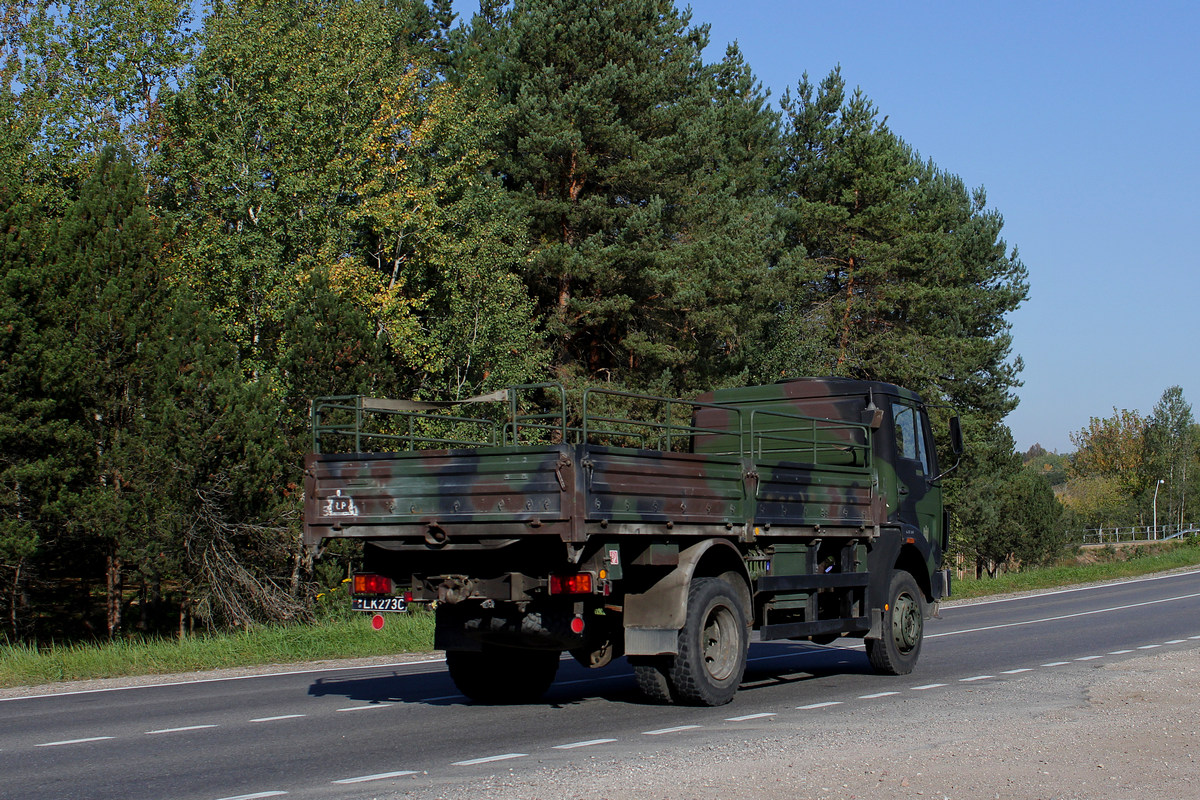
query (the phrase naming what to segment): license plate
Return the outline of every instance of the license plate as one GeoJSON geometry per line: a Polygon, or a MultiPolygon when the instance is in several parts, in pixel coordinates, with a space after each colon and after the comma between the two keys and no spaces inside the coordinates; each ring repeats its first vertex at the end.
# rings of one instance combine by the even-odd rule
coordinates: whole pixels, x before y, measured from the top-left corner
{"type": "Polygon", "coordinates": [[[340,495],[340,489],[337,495],[326,498],[325,516],[341,516],[358,515],[358,509],[352,497],[340,495]]]}
{"type": "Polygon", "coordinates": [[[369,598],[354,597],[352,601],[352,610],[371,612],[388,612],[403,613],[407,611],[407,604],[403,597],[369,598]]]}

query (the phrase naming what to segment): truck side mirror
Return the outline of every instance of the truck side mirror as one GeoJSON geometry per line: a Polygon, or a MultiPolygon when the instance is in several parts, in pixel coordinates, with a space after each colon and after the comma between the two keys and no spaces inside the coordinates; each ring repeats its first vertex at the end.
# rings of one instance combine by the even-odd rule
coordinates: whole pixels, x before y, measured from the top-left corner
{"type": "Polygon", "coordinates": [[[952,417],[949,422],[950,438],[951,449],[955,456],[961,456],[964,451],[964,446],[960,419],[957,415],[952,417]]]}

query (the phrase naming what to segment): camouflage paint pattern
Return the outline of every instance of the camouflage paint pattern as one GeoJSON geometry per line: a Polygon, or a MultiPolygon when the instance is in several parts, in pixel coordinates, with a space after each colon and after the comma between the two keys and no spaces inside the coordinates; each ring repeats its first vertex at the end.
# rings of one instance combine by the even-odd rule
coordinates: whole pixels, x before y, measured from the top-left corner
{"type": "MultiPolygon", "coordinates": [[[[667,402],[666,422],[617,418],[597,411],[606,392],[591,389],[578,424],[570,428],[566,411],[541,415],[562,422],[537,431],[544,444],[495,444],[495,433],[468,448],[361,453],[314,452],[306,459],[304,543],[315,550],[326,537],[360,538],[369,542],[368,567],[391,573],[405,586],[410,576],[417,599],[529,601],[544,597],[549,574],[586,569],[600,576],[591,610],[650,588],[692,543],[716,537],[734,543],[744,562],[737,566],[758,598],[755,624],[776,637],[866,631],[894,567],[912,571],[930,601],[946,590],[940,570],[944,534],[936,458],[922,402],[913,392],[889,384],[832,378],[794,380],[766,386],[719,390],[686,402],[607,392],[631,402],[667,402]],[[928,453],[919,469],[898,455],[893,405],[914,409],[928,453]],[[630,440],[614,430],[640,430],[638,443],[671,440],[662,448],[617,446],[630,440]],[[691,419],[679,420],[681,406],[691,419]]],[[[388,403],[359,401],[354,422],[334,431],[362,445],[363,408],[387,409],[388,403]]],[[[314,411],[314,450],[324,446],[314,411]]],[[[505,429],[515,436],[521,421],[513,418],[505,429]]],[[[399,419],[419,412],[392,410],[399,419]]]]}

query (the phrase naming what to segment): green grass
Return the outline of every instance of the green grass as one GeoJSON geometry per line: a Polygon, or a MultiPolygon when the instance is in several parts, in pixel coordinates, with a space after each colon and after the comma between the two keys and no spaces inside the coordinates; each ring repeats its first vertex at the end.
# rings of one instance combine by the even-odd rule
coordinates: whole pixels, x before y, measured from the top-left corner
{"type": "Polygon", "coordinates": [[[162,674],[233,667],[429,651],[433,645],[433,615],[425,610],[403,615],[389,615],[383,631],[372,630],[367,614],[331,619],[309,625],[266,626],[240,632],[192,636],[184,639],[120,640],[109,643],[59,644],[40,647],[21,644],[0,644],[0,686],[27,686],[57,682],[133,675],[162,674]]]}
{"type": "Polygon", "coordinates": [[[1000,575],[995,578],[968,578],[954,581],[951,594],[955,600],[1034,590],[1047,589],[1077,584],[1136,577],[1179,568],[1200,565],[1200,538],[1184,542],[1146,545],[1118,549],[1107,547],[1084,551],[1084,557],[1097,559],[1092,563],[1066,563],[1054,566],[1000,575]]]}

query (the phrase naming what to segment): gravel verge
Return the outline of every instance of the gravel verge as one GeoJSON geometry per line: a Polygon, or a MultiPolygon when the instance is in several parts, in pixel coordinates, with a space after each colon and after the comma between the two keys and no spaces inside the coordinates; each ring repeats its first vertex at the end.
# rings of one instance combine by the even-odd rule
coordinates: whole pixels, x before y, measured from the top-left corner
{"type": "Polygon", "coordinates": [[[768,800],[854,800],[858,798],[932,798],[936,800],[1147,800],[1176,800],[1200,796],[1200,766],[1197,762],[1200,664],[1196,648],[1075,669],[1038,671],[1018,678],[895,700],[892,706],[869,713],[833,712],[818,726],[779,719],[689,748],[685,743],[614,759],[597,757],[498,774],[482,780],[439,787],[435,793],[397,793],[386,797],[559,800],[725,800],[734,796],[768,800]]]}

